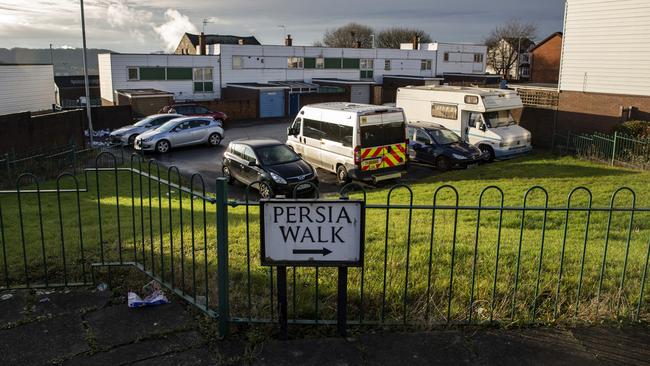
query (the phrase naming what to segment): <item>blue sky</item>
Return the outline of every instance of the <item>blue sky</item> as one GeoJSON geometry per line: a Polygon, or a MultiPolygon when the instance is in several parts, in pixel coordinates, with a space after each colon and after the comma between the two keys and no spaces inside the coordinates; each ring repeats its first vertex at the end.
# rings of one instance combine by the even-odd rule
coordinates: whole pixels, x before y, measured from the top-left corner
{"type": "MultiPolygon", "coordinates": [[[[481,43],[489,31],[500,23],[512,18],[533,22],[538,26],[538,40],[553,32],[562,30],[564,0],[389,0],[359,1],[342,0],[310,1],[280,0],[159,0],[147,2],[130,0],[85,0],[88,47],[105,48],[123,52],[149,52],[172,49],[183,32],[201,32],[203,19],[207,18],[206,33],[246,35],[253,34],[264,44],[281,44],[285,31],[291,34],[296,45],[309,45],[321,38],[324,31],[353,21],[369,25],[378,30],[393,26],[417,27],[427,31],[435,41],[481,43]]],[[[47,48],[51,42],[55,47],[80,46],[79,0],[0,0],[0,47],[16,47],[47,48]]]]}

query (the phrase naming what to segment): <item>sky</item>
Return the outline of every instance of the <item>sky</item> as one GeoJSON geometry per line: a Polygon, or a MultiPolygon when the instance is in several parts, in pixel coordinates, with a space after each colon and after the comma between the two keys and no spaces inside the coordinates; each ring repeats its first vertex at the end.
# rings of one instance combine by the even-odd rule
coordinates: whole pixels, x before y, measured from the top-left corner
{"type": "MultiPolygon", "coordinates": [[[[355,0],[310,0],[306,1],[286,0],[156,0],[149,1],[121,0],[85,0],[85,9],[87,44],[88,48],[104,48],[119,52],[140,52],[173,51],[184,32],[199,33],[203,28],[203,20],[208,19],[204,32],[212,34],[254,35],[263,44],[282,44],[285,32],[291,34],[295,45],[310,45],[321,38],[324,31],[353,21],[369,25],[378,31],[386,27],[401,26],[420,28],[429,33],[434,41],[482,43],[486,36],[495,26],[512,18],[536,24],[538,28],[537,40],[541,40],[553,32],[562,30],[564,0],[355,0]]],[[[48,48],[50,43],[56,48],[81,47],[80,0],[0,0],[0,48],[24,47],[31,48],[48,48]]]]}

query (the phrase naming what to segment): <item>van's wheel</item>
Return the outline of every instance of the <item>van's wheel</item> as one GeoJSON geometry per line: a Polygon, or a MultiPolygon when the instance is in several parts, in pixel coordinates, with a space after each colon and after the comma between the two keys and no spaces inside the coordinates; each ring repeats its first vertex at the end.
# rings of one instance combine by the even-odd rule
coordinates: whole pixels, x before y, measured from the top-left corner
{"type": "Polygon", "coordinates": [[[163,154],[164,153],[168,152],[170,148],[170,145],[168,141],[166,140],[161,140],[156,143],[155,148],[156,152],[163,154]]]}
{"type": "Polygon", "coordinates": [[[208,141],[209,145],[214,146],[218,146],[221,142],[222,138],[220,134],[216,133],[214,133],[209,136],[208,141]]]}
{"type": "Polygon", "coordinates": [[[484,161],[491,162],[495,159],[495,155],[494,151],[492,147],[488,145],[479,145],[479,149],[480,149],[482,153],[487,154],[484,161]]]}
{"type": "Polygon", "coordinates": [[[222,171],[223,175],[226,179],[228,184],[231,185],[233,184],[234,180],[229,169],[229,167],[224,165],[222,168],[222,171]]]}
{"type": "Polygon", "coordinates": [[[337,178],[337,182],[341,185],[344,185],[350,182],[350,178],[349,177],[348,172],[344,165],[338,165],[336,171],[337,178]]]}
{"type": "Polygon", "coordinates": [[[436,168],[441,171],[446,171],[450,170],[451,166],[451,162],[450,162],[449,158],[448,158],[444,156],[441,156],[436,159],[436,168]]]}
{"type": "Polygon", "coordinates": [[[264,183],[259,183],[259,188],[258,186],[259,193],[261,198],[265,199],[269,199],[273,197],[273,194],[271,188],[268,184],[264,183]]]}
{"type": "Polygon", "coordinates": [[[137,134],[130,135],[127,141],[127,144],[131,147],[133,147],[135,142],[135,138],[137,137],[137,134]]]}

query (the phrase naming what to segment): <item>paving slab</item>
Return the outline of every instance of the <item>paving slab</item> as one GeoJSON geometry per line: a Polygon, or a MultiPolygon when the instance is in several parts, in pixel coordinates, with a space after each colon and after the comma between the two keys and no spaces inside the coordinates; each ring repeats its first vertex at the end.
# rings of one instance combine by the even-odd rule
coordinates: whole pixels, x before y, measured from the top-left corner
{"type": "Polygon", "coordinates": [[[361,347],[365,354],[367,365],[427,365],[472,364],[475,357],[471,350],[466,343],[462,332],[454,330],[443,330],[434,332],[408,333],[382,333],[360,336],[361,347]]]}
{"type": "Polygon", "coordinates": [[[339,338],[326,338],[324,339],[305,339],[285,341],[270,341],[264,345],[261,354],[257,355],[254,365],[275,365],[280,366],[287,365],[336,365],[338,366],[359,365],[363,363],[362,351],[358,347],[358,342],[339,338]]]}
{"type": "Polygon", "coordinates": [[[205,344],[203,337],[197,331],[189,331],[166,335],[159,338],[151,339],[116,347],[105,351],[101,351],[97,353],[78,356],[63,362],[63,366],[81,366],[120,365],[167,354],[171,352],[178,352],[201,346],[205,344]]]}
{"type": "Polygon", "coordinates": [[[34,310],[35,314],[58,315],[69,313],[80,313],[98,309],[105,306],[109,303],[111,295],[110,291],[102,291],[83,289],[72,289],[68,290],[53,290],[45,291],[39,290],[35,292],[35,306],[34,310]]]}
{"type": "Polygon", "coordinates": [[[31,316],[31,308],[34,301],[33,296],[27,291],[8,290],[0,292],[0,296],[5,295],[8,299],[0,301],[0,328],[5,328],[30,318],[31,316]]]}
{"type": "Polygon", "coordinates": [[[183,330],[187,330],[195,326],[193,319],[189,316],[179,301],[174,301],[168,304],[153,307],[131,308],[124,304],[109,306],[86,315],[86,319],[94,336],[99,349],[130,343],[143,338],[158,334],[170,333],[183,330]]]}
{"type": "Polygon", "coordinates": [[[478,358],[472,363],[486,365],[568,365],[572,366],[581,365],[594,365],[599,363],[592,353],[588,352],[577,339],[575,339],[570,331],[556,328],[530,328],[520,329],[478,330],[474,332],[465,331],[469,349],[473,349],[478,358]]]}
{"type": "Polygon", "coordinates": [[[40,365],[48,363],[52,360],[58,360],[92,350],[85,340],[85,334],[80,315],[71,314],[42,321],[27,323],[11,329],[0,330],[0,365],[40,365]]]}
{"type": "Polygon", "coordinates": [[[217,359],[212,352],[205,348],[200,348],[196,349],[193,349],[182,352],[171,353],[163,356],[148,359],[133,363],[130,365],[137,366],[207,366],[218,365],[217,359]]]}
{"type": "Polygon", "coordinates": [[[637,326],[630,326],[623,328],[597,327],[583,327],[570,330],[574,337],[591,353],[604,365],[618,365],[623,364],[650,365],[650,327],[641,325],[637,326]]]}

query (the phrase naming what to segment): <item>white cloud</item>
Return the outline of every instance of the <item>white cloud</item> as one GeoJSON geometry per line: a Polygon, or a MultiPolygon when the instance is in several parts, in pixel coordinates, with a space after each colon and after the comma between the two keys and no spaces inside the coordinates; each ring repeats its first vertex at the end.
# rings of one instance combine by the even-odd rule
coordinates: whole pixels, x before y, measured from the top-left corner
{"type": "Polygon", "coordinates": [[[130,28],[149,24],[153,15],[151,12],[137,9],[128,6],[125,0],[117,0],[109,4],[106,10],[106,15],[108,23],[113,27],[125,27],[130,28]]]}
{"type": "Polygon", "coordinates": [[[163,41],[167,51],[173,51],[176,47],[181,37],[185,32],[194,33],[198,33],[196,26],[191,22],[188,16],[182,14],[178,11],[173,9],[167,9],[164,14],[167,21],[159,26],[154,27],[155,31],[163,41]]]}

